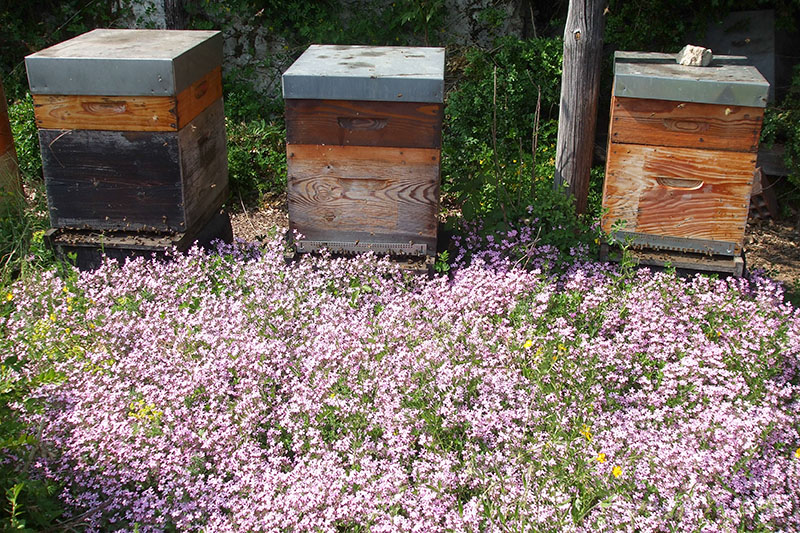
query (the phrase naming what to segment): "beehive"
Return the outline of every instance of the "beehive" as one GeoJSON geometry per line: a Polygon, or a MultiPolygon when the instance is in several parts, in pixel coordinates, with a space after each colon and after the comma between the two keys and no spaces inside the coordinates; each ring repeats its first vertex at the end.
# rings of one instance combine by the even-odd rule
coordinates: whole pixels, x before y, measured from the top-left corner
{"type": "Polygon", "coordinates": [[[632,239],[635,244],[654,248],[732,256],[740,254],[744,235],[762,121],[769,85],[755,68],[747,65],[745,57],[719,56],[707,67],[690,67],[678,65],[673,54],[617,52],[615,56],[614,78],[606,174],[603,192],[603,230],[610,231],[617,220],[623,222],[619,237],[632,239]]]}
{"type": "Polygon", "coordinates": [[[304,236],[296,242],[297,252],[313,251],[323,247],[336,251],[372,250],[405,255],[435,255],[438,223],[441,135],[444,81],[444,48],[332,46],[313,45],[283,74],[283,92],[286,108],[287,138],[288,200],[290,228],[304,236]]]}
{"type": "Polygon", "coordinates": [[[25,59],[35,109],[51,223],[54,228],[105,230],[142,230],[181,233],[197,229],[214,216],[227,194],[228,177],[221,81],[222,36],[215,31],[122,30],[97,29],[31,55],[25,59]]]}
{"type": "Polygon", "coordinates": [[[22,189],[13,137],[9,120],[6,100],[3,88],[2,81],[0,81],[0,208],[7,204],[10,200],[18,196],[22,189]]]}

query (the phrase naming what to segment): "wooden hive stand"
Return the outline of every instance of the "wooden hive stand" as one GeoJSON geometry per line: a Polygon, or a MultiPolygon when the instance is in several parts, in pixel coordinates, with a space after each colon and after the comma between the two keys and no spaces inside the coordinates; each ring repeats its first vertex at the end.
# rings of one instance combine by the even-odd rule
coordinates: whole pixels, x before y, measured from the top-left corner
{"type": "Polygon", "coordinates": [[[324,248],[343,253],[369,251],[406,256],[435,257],[437,241],[444,78],[444,48],[428,48],[312,45],[283,75],[283,92],[286,108],[287,138],[288,198],[290,230],[304,236],[293,244],[297,253],[308,253],[324,248]]]}
{"type": "MultiPolygon", "coordinates": [[[[62,234],[73,245],[87,234],[105,233],[104,242],[128,243],[125,233],[144,233],[143,241],[154,243],[164,241],[181,244],[202,233],[219,213],[228,191],[227,157],[221,83],[222,33],[214,31],[126,30],[97,29],[28,56],[25,60],[39,134],[51,226],[58,231],[50,235],[57,241],[62,234]]],[[[96,241],[92,238],[86,241],[87,246],[96,241]]]]}
{"type": "Polygon", "coordinates": [[[691,263],[686,268],[742,274],[742,248],[762,121],[769,85],[754,67],[747,65],[745,57],[717,56],[709,67],[691,67],[678,65],[673,54],[617,52],[615,56],[614,79],[606,172],[603,193],[603,229],[610,233],[619,225],[622,229],[613,232],[616,240],[628,242],[638,249],[646,264],[691,263]]]}

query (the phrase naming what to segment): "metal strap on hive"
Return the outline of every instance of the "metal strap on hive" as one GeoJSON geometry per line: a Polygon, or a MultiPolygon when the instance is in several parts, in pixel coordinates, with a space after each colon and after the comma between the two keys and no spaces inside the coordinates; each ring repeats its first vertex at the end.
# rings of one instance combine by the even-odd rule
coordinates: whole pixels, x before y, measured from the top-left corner
{"type": "Polygon", "coordinates": [[[409,256],[423,256],[427,254],[427,244],[403,243],[385,243],[363,242],[356,241],[351,242],[318,241],[300,240],[295,243],[297,253],[307,253],[314,252],[325,249],[335,253],[343,252],[350,253],[354,253],[372,251],[376,253],[409,256]]]}
{"type": "Polygon", "coordinates": [[[735,256],[735,243],[731,242],[666,236],[662,236],[622,231],[618,231],[613,234],[618,241],[625,242],[629,240],[634,247],[642,246],[657,250],[667,250],[683,252],[693,252],[707,254],[735,256]]]}

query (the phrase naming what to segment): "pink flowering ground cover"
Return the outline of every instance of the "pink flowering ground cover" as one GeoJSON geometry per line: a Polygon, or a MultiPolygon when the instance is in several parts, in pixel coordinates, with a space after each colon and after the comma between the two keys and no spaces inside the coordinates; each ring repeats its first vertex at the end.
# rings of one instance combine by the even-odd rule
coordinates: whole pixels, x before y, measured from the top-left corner
{"type": "MultiPolygon", "coordinates": [[[[165,263],[141,260],[65,277],[47,271],[3,294],[0,349],[24,361],[23,374],[52,376],[15,407],[39,436],[25,457],[7,456],[5,461],[27,462],[33,474],[60,483],[62,500],[90,531],[657,531],[800,531],[800,433],[799,393],[800,312],[783,302],[782,289],[768,279],[679,279],[669,273],[632,272],[580,259],[565,271],[548,270],[557,261],[555,250],[531,247],[532,234],[513,231],[470,256],[460,253],[451,277],[411,278],[372,256],[351,259],[311,258],[286,266],[278,239],[260,250],[240,245],[209,254],[196,250],[165,263]]],[[[478,242],[469,238],[459,243],[464,252],[478,242]]]]}

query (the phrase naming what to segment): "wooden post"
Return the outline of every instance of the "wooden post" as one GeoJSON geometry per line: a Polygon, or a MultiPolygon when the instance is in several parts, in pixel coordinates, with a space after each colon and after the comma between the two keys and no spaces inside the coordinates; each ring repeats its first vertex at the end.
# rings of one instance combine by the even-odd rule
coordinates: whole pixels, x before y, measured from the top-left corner
{"type": "Polygon", "coordinates": [[[22,187],[19,172],[17,157],[8,115],[7,104],[2,85],[2,80],[0,80],[0,204],[4,203],[10,197],[14,197],[21,193],[22,187]]]}
{"type": "Polygon", "coordinates": [[[566,183],[571,194],[575,196],[577,213],[584,213],[586,209],[594,142],[602,51],[603,21],[604,0],[570,0],[564,36],[563,68],[554,184],[558,189],[566,183]]]}

